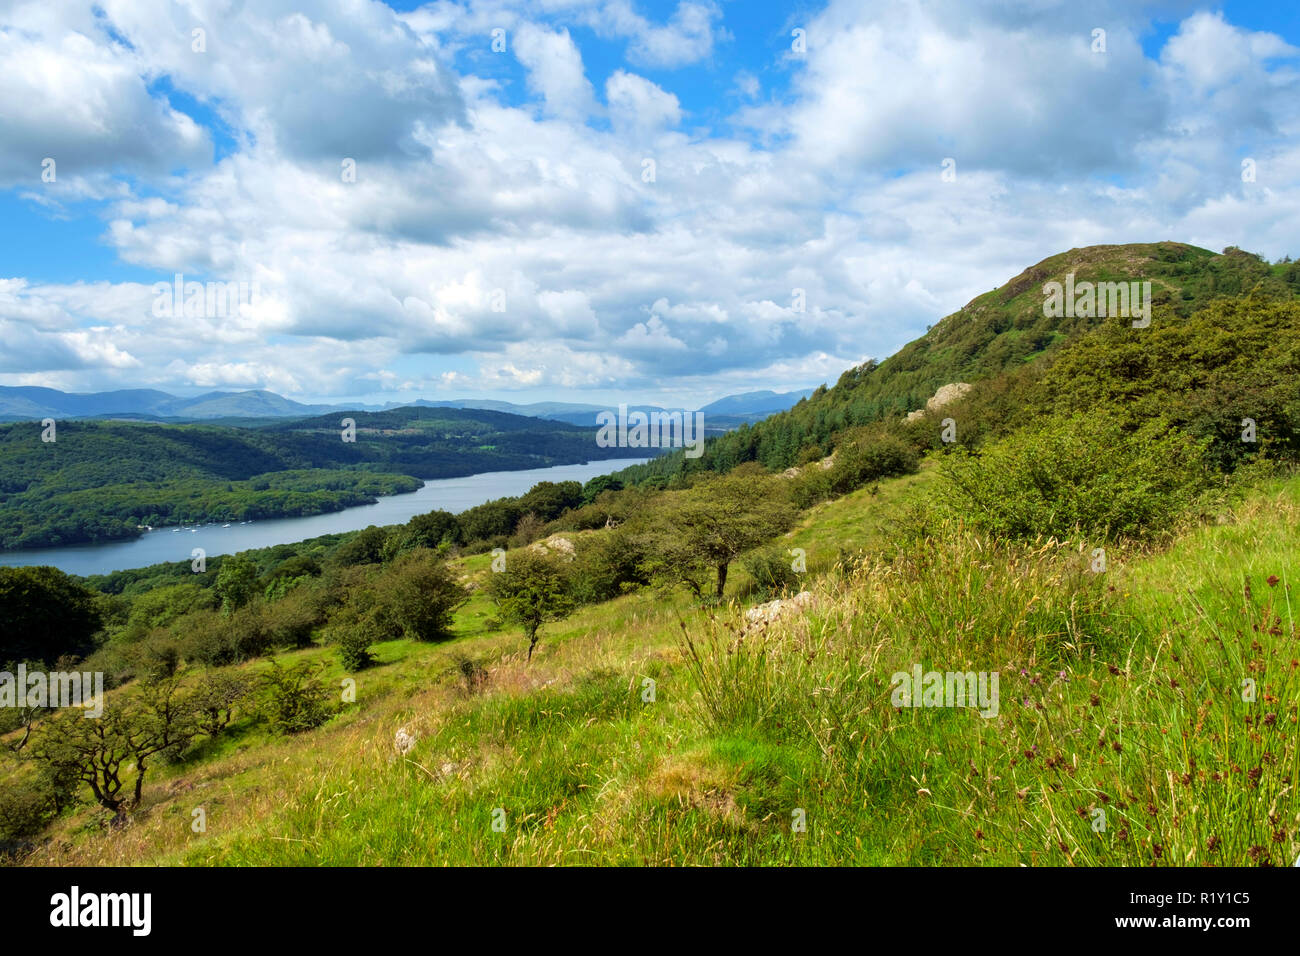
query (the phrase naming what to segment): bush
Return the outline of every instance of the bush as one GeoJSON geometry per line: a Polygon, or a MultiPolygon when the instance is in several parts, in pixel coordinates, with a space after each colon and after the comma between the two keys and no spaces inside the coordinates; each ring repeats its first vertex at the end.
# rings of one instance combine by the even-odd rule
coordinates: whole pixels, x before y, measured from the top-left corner
{"type": "Polygon", "coordinates": [[[582,539],[576,553],[570,576],[573,598],[581,604],[598,603],[612,599],[648,583],[649,579],[640,567],[645,556],[637,538],[623,529],[616,529],[582,539]]]}
{"type": "Polygon", "coordinates": [[[420,549],[401,557],[377,584],[377,602],[380,618],[388,627],[409,639],[429,641],[448,637],[456,609],[468,599],[468,593],[444,562],[431,551],[420,549]]]}
{"type": "Polygon", "coordinates": [[[803,510],[832,497],[830,472],[814,463],[804,467],[796,478],[788,479],[791,498],[797,507],[803,510]]]}
{"type": "Polygon", "coordinates": [[[228,727],[234,717],[237,708],[241,706],[253,691],[253,683],[250,677],[243,674],[217,671],[203,676],[196,683],[188,702],[193,707],[201,732],[210,737],[216,737],[228,727]]]}
{"type": "Polygon", "coordinates": [[[155,681],[172,677],[176,672],[181,662],[181,652],[178,641],[165,629],[157,629],[146,638],[131,648],[136,672],[146,681],[155,681]]]}
{"type": "Polygon", "coordinates": [[[798,590],[799,578],[792,565],[792,561],[786,551],[779,547],[754,551],[741,562],[754,581],[757,591],[768,598],[798,590]]]}
{"type": "Polygon", "coordinates": [[[829,472],[830,490],[837,495],[842,495],[881,478],[912,473],[918,470],[919,455],[915,447],[895,435],[874,428],[850,431],[837,446],[834,463],[829,472]]]}
{"type": "Polygon", "coordinates": [[[284,668],[272,660],[271,667],[263,676],[263,692],[260,714],[275,733],[288,735],[307,731],[318,727],[330,718],[331,714],[326,702],[329,696],[329,691],[310,666],[305,664],[284,668]]]}
{"type": "Polygon", "coordinates": [[[39,835],[53,815],[54,809],[49,795],[44,787],[34,782],[8,782],[0,791],[0,853],[20,849],[28,838],[39,835]]]}
{"type": "Polygon", "coordinates": [[[324,610],[314,598],[314,589],[297,589],[273,604],[263,604],[260,610],[262,626],[267,643],[273,647],[304,648],[311,645],[315,628],[325,621],[324,610]]]}
{"type": "Polygon", "coordinates": [[[180,645],[185,659],[211,666],[222,666],[242,662],[264,654],[270,645],[258,607],[246,606],[227,617],[213,612],[201,612],[179,619],[174,626],[174,631],[182,635],[180,645]]]}
{"type": "Polygon", "coordinates": [[[941,472],[947,492],[941,505],[986,531],[1007,538],[1031,538],[1041,535],[1067,536],[1079,532],[1099,538],[1141,538],[1165,533],[1216,481],[1200,445],[1158,419],[1130,431],[1104,408],[1085,414],[1055,416],[989,446],[976,456],[957,448],[945,457],[941,472]]]}
{"type": "Polygon", "coordinates": [[[328,640],[338,648],[340,661],[343,667],[350,672],[357,672],[370,666],[375,662],[370,650],[373,640],[373,629],[364,622],[359,621],[335,626],[330,630],[328,640]]]}

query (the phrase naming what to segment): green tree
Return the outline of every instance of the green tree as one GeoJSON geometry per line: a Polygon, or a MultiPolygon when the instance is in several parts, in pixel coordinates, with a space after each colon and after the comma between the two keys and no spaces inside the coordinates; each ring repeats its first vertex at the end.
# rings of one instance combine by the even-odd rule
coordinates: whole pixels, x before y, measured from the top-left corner
{"type": "Polygon", "coordinates": [[[648,555],[647,566],[656,576],[687,585],[698,598],[704,595],[706,572],[715,575],[715,597],[723,597],[730,564],[739,556],[792,527],[797,513],[781,480],[769,477],[758,467],[750,463],[724,476],[701,483],[690,490],[667,495],[653,518],[645,544],[648,555]]]}
{"type": "Polygon", "coordinates": [[[0,663],[29,659],[51,663],[64,653],[83,654],[91,648],[94,635],[101,627],[101,614],[94,595],[60,570],[47,566],[29,567],[0,567],[0,663]]]}
{"type": "Polygon", "coordinates": [[[540,629],[545,623],[561,619],[569,614],[576,604],[570,591],[567,569],[561,558],[527,549],[506,556],[506,570],[492,573],[488,588],[503,620],[520,626],[529,640],[528,661],[536,646],[540,629]]]}
{"type": "Polygon", "coordinates": [[[410,639],[428,641],[449,637],[455,610],[468,600],[468,591],[457,581],[454,572],[434,553],[424,548],[401,557],[377,584],[378,613],[391,629],[410,639]]]}
{"type": "Polygon", "coordinates": [[[215,587],[224,614],[228,615],[245,606],[258,592],[258,568],[248,557],[238,556],[237,557],[223,558],[216,582],[215,587]]]}

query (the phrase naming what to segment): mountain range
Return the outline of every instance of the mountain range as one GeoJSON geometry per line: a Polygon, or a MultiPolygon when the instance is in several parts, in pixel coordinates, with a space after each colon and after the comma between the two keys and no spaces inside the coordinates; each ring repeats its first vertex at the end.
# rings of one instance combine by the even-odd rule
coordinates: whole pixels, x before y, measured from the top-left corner
{"type": "MultiPolygon", "coordinates": [[[[263,389],[232,392],[215,391],[184,398],[154,389],[129,389],[90,393],[68,393],[56,389],[30,386],[0,386],[0,421],[17,421],[50,418],[126,418],[174,422],[234,419],[269,419],[313,416],[344,411],[380,411],[407,406],[490,410],[587,426],[596,426],[596,415],[613,407],[597,404],[558,402],[513,403],[504,401],[465,399],[435,401],[422,399],[404,403],[366,404],[303,404],[263,389]]],[[[789,392],[757,391],[727,396],[693,411],[704,412],[707,432],[718,433],[787,409],[813,393],[811,388],[789,392]]],[[[629,405],[629,411],[687,411],[682,406],[665,409],[655,405],[629,405]]]]}

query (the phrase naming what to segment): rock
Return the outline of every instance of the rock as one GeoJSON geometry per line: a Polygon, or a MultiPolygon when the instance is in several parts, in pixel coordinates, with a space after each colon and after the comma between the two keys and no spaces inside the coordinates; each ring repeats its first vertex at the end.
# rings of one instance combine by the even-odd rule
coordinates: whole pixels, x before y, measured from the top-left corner
{"type": "Polygon", "coordinates": [[[813,596],[811,592],[803,591],[787,599],[778,599],[758,605],[749,609],[744,613],[748,628],[772,623],[780,618],[804,610],[811,603],[813,596]]]}
{"type": "Polygon", "coordinates": [[[565,557],[571,559],[575,557],[575,548],[570,540],[559,536],[553,536],[543,541],[536,541],[529,548],[542,554],[547,554],[552,550],[565,557]]]}
{"type": "Polygon", "coordinates": [[[929,412],[934,412],[962,397],[973,388],[969,383],[958,382],[941,386],[927,402],[925,408],[912,411],[907,414],[906,419],[912,421],[919,419],[929,412]]]}

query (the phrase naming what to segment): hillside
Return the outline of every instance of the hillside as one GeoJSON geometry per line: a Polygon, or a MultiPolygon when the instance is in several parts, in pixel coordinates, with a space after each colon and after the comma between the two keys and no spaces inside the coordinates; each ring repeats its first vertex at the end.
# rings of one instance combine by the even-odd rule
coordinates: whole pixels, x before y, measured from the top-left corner
{"type": "MultiPolygon", "coordinates": [[[[1008,565],[960,548],[927,569],[902,555],[813,580],[813,610],[760,629],[738,646],[739,611],[695,608],[689,600],[646,591],[580,610],[550,630],[539,656],[525,663],[517,630],[494,630],[492,605],[481,588],[456,617],[454,640],[439,644],[392,640],[373,646],[377,663],[358,675],[358,698],[318,731],[277,737],[247,715],[193,758],[156,769],[131,829],[98,828],[103,812],[84,805],[62,820],[25,862],[42,865],[332,865],[559,864],[746,865],[1151,865],[1289,863],[1300,850],[1294,815],[1296,671],[1286,665],[1298,630],[1276,576],[1295,566],[1300,482],[1268,485],[1216,523],[1190,532],[1161,554],[1114,551],[1103,596],[1071,570],[1080,558],[1070,547],[1006,554],[1008,565]],[[916,653],[925,665],[1002,669],[1002,710],[996,720],[941,709],[895,712],[889,707],[889,672],[910,667],[916,653]],[[1214,641],[1244,624],[1277,620],[1279,637],[1265,627],[1251,669],[1281,702],[1258,707],[1262,737],[1248,733],[1252,711],[1212,688],[1219,676],[1237,686],[1235,651],[1214,641]],[[196,834],[187,824],[196,806],[206,810],[207,831],[196,834]],[[968,604],[964,581],[977,572],[982,601],[968,604]],[[789,820],[802,809],[808,831],[792,836],[789,820]],[[505,834],[489,829],[497,808],[505,810],[505,834]],[[1082,656],[1066,648],[1078,638],[1096,644],[1082,656]]],[[[911,503],[923,501],[935,477],[931,472],[855,493],[813,510],[788,539],[811,554],[881,550],[911,503]]],[[[327,647],[280,654],[281,666],[315,666],[327,688],[350,676],[327,647]]],[[[486,554],[457,564],[477,582],[490,576],[486,554]]],[[[227,671],[250,678],[268,669],[254,661],[227,671]]],[[[737,579],[740,600],[753,582],[737,579]]]]}
{"type": "Polygon", "coordinates": [[[454,477],[490,471],[526,469],[624,456],[640,452],[596,446],[594,430],[540,419],[480,410],[405,408],[382,412],[348,414],[356,423],[355,442],[345,442],[339,413],[251,428],[74,421],[59,423],[55,442],[43,443],[39,424],[0,424],[0,547],[11,549],[108,540],[138,535],[138,526],[317,514],[375,500],[373,496],[415,490],[423,479],[454,477]]]}
{"type": "Polygon", "coordinates": [[[1154,321],[1186,318],[1215,300],[1249,294],[1286,298],[1300,295],[1300,262],[1270,265],[1254,255],[1233,248],[1219,254],[1178,242],[1084,247],[1051,256],[937,322],[925,334],[886,359],[846,370],[832,388],[823,388],[788,411],[710,441],[702,459],[686,463],[679,452],[625,472],[624,477],[635,481],[668,476],[687,468],[723,470],[753,459],[770,468],[783,468],[831,453],[834,433],[921,408],[940,386],[955,382],[978,382],[1031,365],[1049,365],[1064,344],[1103,324],[1102,318],[1044,316],[1043,284],[1074,274],[1076,282],[1151,281],[1154,321]]]}
{"type": "MultiPolygon", "coordinates": [[[[950,404],[909,419],[900,410],[831,431],[823,445],[792,429],[793,460],[803,463],[779,470],[734,460],[723,473],[678,473],[662,482],[542,482],[520,498],[213,560],[196,573],[186,562],[78,581],[51,569],[0,568],[0,629],[6,654],[47,663],[72,653],[112,684],[103,735],[74,713],[0,712],[0,844],[25,864],[1291,865],[1300,852],[1300,671],[1293,573],[1300,555],[1300,302],[1286,286],[1215,295],[1194,311],[1163,301],[1149,326],[1134,328],[1127,316],[1071,325],[1061,341],[1030,360],[1007,363],[993,335],[960,369],[999,367],[950,404]],[[200,832],[182,825],[201,807],[208,827],[200,832]]],[[[330,455],[399,455],[507,425],[495,413],[426,408],[357,416],[359,448],[330,455]]],[[[334,443],[335,417],[289,422],[256,431],[274,450],[334,443]]],[[[772,421],[892,379],[827,391],[772,421]]],[[[1194,273],[1214,276],[1217,257],[1188,253],[1194,273]]],[[[1229,269],[1256,270],[1253,257],[1226,256],[1229,269]]]]}

